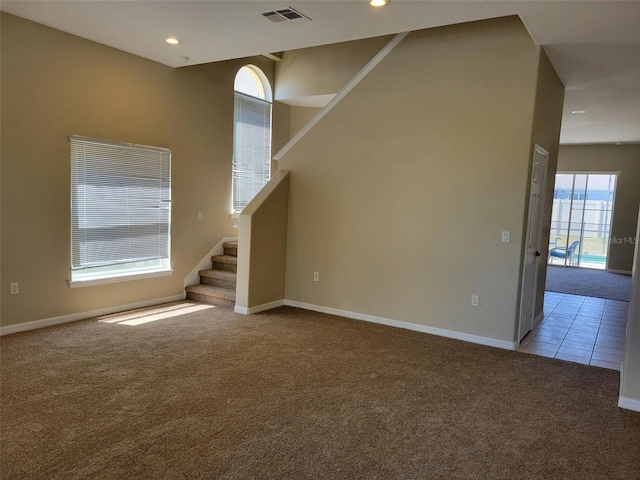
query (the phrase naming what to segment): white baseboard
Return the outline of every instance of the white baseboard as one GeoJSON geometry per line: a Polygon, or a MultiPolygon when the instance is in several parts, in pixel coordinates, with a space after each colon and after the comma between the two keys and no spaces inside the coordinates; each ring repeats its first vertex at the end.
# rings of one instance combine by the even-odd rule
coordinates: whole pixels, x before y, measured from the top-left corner
{"type": "Polygon", "coordinates": [[[25,331],[76,321],[124,311],[153,306],[166,303],[182,300],[184,299],[184,294],[180,294],[167,297],[150,300],[128,304],[115,306],[72,314],[32,321],[4,327],[0,327],[0,336],[25,331]]]}
{"type": "Polygon", "coordinates": [[[622,362],[620,372],[620,389],[618,403],[618,407],[634,411],[640,412],[640,400],[628,398],[623,396],[622,391],[623,389],[625,376],[624,375],[624,369],[625,367],[624,362],[622,362]]]}
{"type": "Polygon", "coordinates": [[[215,255],[222,255],[224,251],[223,246],[224,243],[230,241],[237,241],[239,237],[223,237],[212,249],[198,264],[189,274],[184,281],[184,287],[191,285],[200,284],[200,278],[198,272],[202,270],[211,269],[211,257],[215,255]]]}
{"type": "Polygon", "coordinates": [[[631,276],[632,275],[632,271],[622,270],[611,269],[607,269],[606,271],[612,273],[622,274],[631,276]]]}
{"type": "MultiPolygon", "coordinates": [[[[328,314],[390,326],[435,335],[508,350],[514,350],[518,347],[516,342],[511,342],[459,332],[389,319],[385,318],[321,306],[286,299],[275,301],[249,308],[235,306],[234,312],[247,315],[264,311],[285,305],[328,314]]],[[[138,308],[142,308],[184,299],[184,294],[124,305],[115,306],[111,307],[23,323],[0,328],[0,335],[4,335],[81,320],[138,308]]]]}
{"type": "Polygon", "coordinates": [[[285,299],[284,304],[290,306],[348,318],[381,324],[444,337],[456,339],[478,344],[509,350],[516,350],[518,343],[506,341],[448,330],[384,318],[353,312],[310,304],[285,299]]]}
{"type": "Polygon", "coordinates": [[[249,308],[236,306],[234,308],[234,312],[237,313],[247,315],[253,314],[279,307],[285,305],[285,300],[281,299],[275,301],[249,308]]]}
{"type": "Polygon", "coordinates": [[[622,408],[638,412],[640,412],[640,400],[633,399],[620,396],[619,398],[618,405],[621,409],[622,408]]]}

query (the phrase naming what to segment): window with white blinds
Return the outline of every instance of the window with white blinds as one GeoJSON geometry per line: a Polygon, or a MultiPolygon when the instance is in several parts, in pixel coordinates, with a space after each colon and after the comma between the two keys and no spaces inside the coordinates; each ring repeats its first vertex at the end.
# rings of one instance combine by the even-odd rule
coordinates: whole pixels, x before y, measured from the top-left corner
{"type": "Polygon", "coordinates": [[[75,136],[71,136],[72,276],[72,282],[88,279],[116,277],[132,274],[170,269],[171,167],[171,152],[167,149],[104,141],[75,136]]]}
{"type": "Polygon", "coordinates": [[[270,179],[271,150],[271,114],[270,87],[265,77],[256,67],[245,66],[238,72],[235,85],[234,126],[234,141],[232,179],[233,183],[232,187],[233,197],[232,205],[233,213],[240,213],[270,179]]]}

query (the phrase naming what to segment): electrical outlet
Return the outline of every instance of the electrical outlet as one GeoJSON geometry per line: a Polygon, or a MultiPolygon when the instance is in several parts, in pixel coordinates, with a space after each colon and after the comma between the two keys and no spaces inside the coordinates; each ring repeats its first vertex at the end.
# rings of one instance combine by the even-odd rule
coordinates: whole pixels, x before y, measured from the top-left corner
{"type": "Polygon", "coordinates": [[[472,295],[471,300],[471,306],[478,307],[479,305],[479,297],[476,295],[472,295]]]}
{"type": "Polygon", "coordinates": [[[203,218],[203,213],[202,211],[198,211],[197,214],[197,218],[200,222],[203,218]]]}
{"type": "Polygon", "coordinates": [[[10,291],[11,295],[15,295],[19,294],[19,283],[17,282],[14,282],[10,283],[10,291]]]}
{"type": "Polygon", "coordinates": [[[314,272],[313,277],[314,281],[318,282],[319,280],[319,272],[314,272]]]}

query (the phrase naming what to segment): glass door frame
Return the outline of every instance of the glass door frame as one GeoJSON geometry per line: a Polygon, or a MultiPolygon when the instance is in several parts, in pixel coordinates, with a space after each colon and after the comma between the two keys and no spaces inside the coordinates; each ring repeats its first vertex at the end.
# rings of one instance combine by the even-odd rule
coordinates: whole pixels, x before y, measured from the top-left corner
{"type": "MultiPolygon", "coordinates": [[[[555,246],[564,247],[566,253],[572,243],[571,239],[572,223],[574,212],[574,204],[576,192],[576,178],[581,175],[585,176],[584,183],[584,187],[580,186],[577,194],[584,193],[580,226],[578,251],[576,253],[577,257],[577,261],[576,265],[572,265],[570,259],[564,257],[562,266],[568,267],[585,268],[599,268],[597,267],[582,266],[584,248],[585,214],[589,209],[586,208],[589,188],[589,180],[591,176],[602,175],[616,178],[613,184],[613,189],[609,185],[607,202],[610,202],[611,208],[604,210],[608,223],[604,223],[606,235],[605,258],[604,270],[608,269],[609,258],[611,243],[611,234],[613,225],[615,206],[615,199],[617,192],[620,171],[598,171],[558,170],[556,173],[556,183],[558,175],[572,175],[571,185],[569,213],[566,230],[566,237],[564,245],[555,244],[555,246]]],[[[553,265],[551,255],[549,255],[547,265],[553,265]]],[[[554,181],[554,193],[553,200],[555,200],[555,192],[557,192],[557,186],[554,181]]],[[[551,223],[554,224],[553,207],[551,223]]],[[[553,245],[550,240],[549,251],[551,251],[553,245]]],[[[562,225],[562,219],[558,219],[557,222],[562,225]]],[[[552,224],[550,230],[554,230],[552,224]]],[[[559,226],[555,230],[559,230],[559,226]]],[[[554,235],[550,233],[550,237],[554,235]]]]}

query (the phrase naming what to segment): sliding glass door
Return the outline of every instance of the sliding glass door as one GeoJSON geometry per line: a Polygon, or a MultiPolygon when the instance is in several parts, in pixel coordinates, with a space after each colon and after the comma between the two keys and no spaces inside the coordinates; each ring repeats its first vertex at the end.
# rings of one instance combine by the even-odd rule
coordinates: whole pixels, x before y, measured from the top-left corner
{"type": "Polygon", "coordinates": [[[593,174],[564,172],[557,174],[554,193],[549,252],[549,264],[602,269],[606,268],[609,249],[612,216],[617,174],[593,174]]]}

